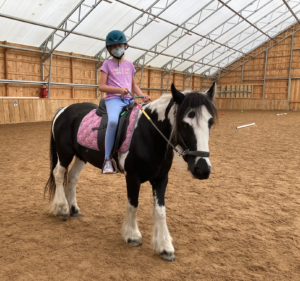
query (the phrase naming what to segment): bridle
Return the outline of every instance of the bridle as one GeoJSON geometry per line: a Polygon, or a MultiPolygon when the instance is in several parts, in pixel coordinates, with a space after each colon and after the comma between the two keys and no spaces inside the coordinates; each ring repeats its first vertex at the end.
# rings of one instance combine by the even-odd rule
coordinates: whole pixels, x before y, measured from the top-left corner
{"type": "Polygon", "coordinates": [[[184,156],[189,155],[202,157],[206,157],[208,158],[210,154],[209,152],[201,151],[190,151],[188,148],[188,147],[184,141],[180,133],[178,131],[177,135],[179,138],[180,142],[184,147],[185,150],[180,153],[180,154],[184,159],[184,156]]]}
{"type": "MultiPolygon", "coordinates": [[[[205,151],[190,151],[188,147],[184,141],[180,133],[181,132],[177,132],[177,135],[179,138],[180,143],[183,145],[184,150],[182,151],[177,150],[175,146],[168,141],[169,143],[175,151],[177,153],[185,159],[185,156],[188,155],[203,157],[207,157],[207,159],[210,155],[210,153],[205,151]]],[[[175,108],[174,113],[175,124],[176,124],[177,108],[177,106],[179,105],[175,104],[175,108]]]]}
{"type": "MultiPolygon", "coordinates": [[[[184,141],[180,133],[178,131],[177,134],[180,139],[180,141],[183,145],[184,146],[184,150],[182,151],[178,150],[164,135],[157,127],[153,122],[151,122],[152,124],[155,128],[161,135],[172,148],[180,157],[181,155],[186,162],[185,156],[188,155],[203,157],[209,157],[209,152],[203,151],[190,151],[188,147],[184,141]]],[[[175,124],[176,123],[177,107],[178,106],[176,103],[174,113],[175,124]]]]}

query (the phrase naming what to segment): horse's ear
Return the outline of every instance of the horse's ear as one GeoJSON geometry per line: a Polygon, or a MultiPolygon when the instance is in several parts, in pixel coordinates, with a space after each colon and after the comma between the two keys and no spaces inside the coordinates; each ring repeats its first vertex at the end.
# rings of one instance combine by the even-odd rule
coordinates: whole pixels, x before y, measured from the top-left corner
{"type": "Polygon", "coordinates": [[[217,87],[215,81],[214,81],[212,85],[208,91],[206,93],[211,100],[214,100],[216,95],[217,87]]]}
{"type": "Polygon", "coordinates": [[[175,103],[180,104],[181,104],[185,97],[184,94],[183,94],[175,88],[174,84],[172,82],[171,89],[172,95],[175,103]]]}

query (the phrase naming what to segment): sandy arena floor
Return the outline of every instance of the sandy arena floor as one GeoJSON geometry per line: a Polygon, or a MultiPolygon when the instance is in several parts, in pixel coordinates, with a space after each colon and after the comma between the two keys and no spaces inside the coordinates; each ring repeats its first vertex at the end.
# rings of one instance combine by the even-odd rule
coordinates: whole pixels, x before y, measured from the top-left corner
{"type": "Polygon", "coordinates": [[[185,161],[176,157],[170,175],[166,198],[167,220],[176,251],[176,261],[172,263],[163,261],[150,247],[152,224],[152,198],[150,184],[142,184],[138,219],[143,238],[143,246],[136,248],[127,245],[121,238],[121,228],[126,206],[126,193],[125,180],[122,175],[101,175],[99,170],[88,164],[83,171],[77,187],[77,200],[84,216],[64,222],[48,213],[48,200],[43,200],[43,190],[49,175],[49,158],[50,122],[7,125],[0,125],[0,280],[175,280],[300,280],[300,112],[290,112],[285,116],[276,116],[276,111],[254,112],[225,111],[225,115],[219,114],[219,123],[212,128],[210,148],[213,171],[208,181],[193,180],[186,170],[185,161]],[[236,126],[252,123],[257,123],[252,127],[236,130],[236,126]]]}

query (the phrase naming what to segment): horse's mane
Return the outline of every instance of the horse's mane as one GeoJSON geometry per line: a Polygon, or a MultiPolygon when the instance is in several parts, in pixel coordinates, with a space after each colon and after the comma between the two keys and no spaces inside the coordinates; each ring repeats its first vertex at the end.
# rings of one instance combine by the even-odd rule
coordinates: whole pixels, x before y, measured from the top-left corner
{"type": "Polygon", "coordinates": [[[196,117],[198,121],[202,113],[201,112],[201,108],[203,104],[207,109],[214,119],[217,119],[217,110],[214,101],[209,98],[205,93],[206,92],[196,91],[187,90],[182,93],[186,96],[185,97],[183,101],[180,105],[177,106],[176,118],[173,126],[171,135],[170,140],[171,140],[176,143],[177,143],[177,137],[176,139],[177,133],[177,129],[179,122],[181,122],[186,114],[188,112],[192,109],[195,109],[196,117]]]}

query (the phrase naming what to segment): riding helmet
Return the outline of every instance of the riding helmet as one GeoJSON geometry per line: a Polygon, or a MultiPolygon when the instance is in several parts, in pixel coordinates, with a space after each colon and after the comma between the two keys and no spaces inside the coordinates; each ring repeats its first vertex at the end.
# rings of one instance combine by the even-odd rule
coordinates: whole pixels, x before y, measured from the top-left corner
{"type": "Polygon", "coordinates": [[[127,44],[127,40],[125,35],[122,31],[116,30],[112,30],[114,31],[109,32],[107,36],[106,37],[106,47],[110,46],[111,45],[124,43],[127,44]]]}

